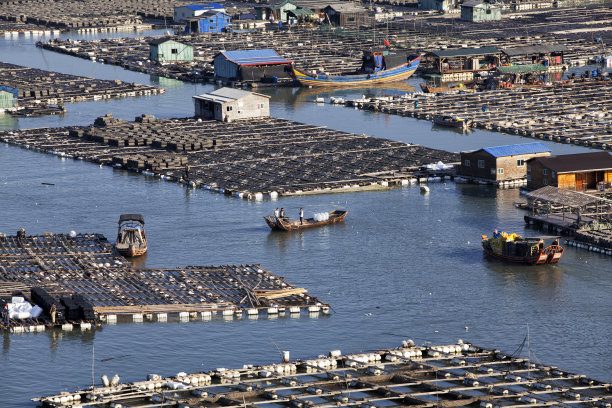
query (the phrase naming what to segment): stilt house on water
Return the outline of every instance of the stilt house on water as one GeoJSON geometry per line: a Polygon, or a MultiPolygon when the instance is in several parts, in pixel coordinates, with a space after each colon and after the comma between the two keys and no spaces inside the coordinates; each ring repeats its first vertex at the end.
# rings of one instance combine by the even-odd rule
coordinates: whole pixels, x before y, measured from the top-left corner
{"type": "Polygon", "coordinates": [[[205,119],[213,119],[228,122],[235,120],[262,117],[269,117],[270,113],[269,104],[269,96],[257,93],[226,87],[214,91],[209,93],[193,97],[195,105],[195,116],[205,119]]]}
{"type": "Polygon", "coordinates": [[[612,187],[612,156],[607,152],[595,152],[543,157],[537,157],[527,161],[527,188],[536,189],[547,186],[552,186],[572,190],[581,191],[608,188],[612,187]]]}
{"type": "Polygon", "coordinates": [[[261,49],[257,50],[222,51],[214,57],[214,69],[215,77],[228,80],[258,82],[275,82],[292,79],[292,61],[279,56],[273,49],[261,49]]]}
{"type": "Polygon", "coordinates": [[[174,62],[193,61],[194,55],[193,46],[182,43],[174,40],[169,37],[160,37],[162,38],[155,39],[149,42],[150,48],[150,59],[159,63],[168,62],[174,62]]]}
{"type": "Polygon", "coordinates": [[[496,181],[502,181],[520,179],[526,178],[526,161],[535,157],[549,156],[551,151],[547,146],[539,142],[520,144],[491,147],[489,147],[467,152],[461,152],[461,163],[457,171],[459,176],[477,179],[496,181]]]}

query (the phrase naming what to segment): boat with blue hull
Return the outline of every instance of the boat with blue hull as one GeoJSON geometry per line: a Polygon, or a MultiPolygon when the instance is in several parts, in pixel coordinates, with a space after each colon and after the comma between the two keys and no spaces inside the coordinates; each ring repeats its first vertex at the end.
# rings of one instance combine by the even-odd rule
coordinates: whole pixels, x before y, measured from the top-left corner
{"type": "Polygon", "coordinates": [[[310,73],[293,67],[295,78],[304,86],[360,86],[381,83],[400,81],[407,79],[416,71],[421,60],[421,56],[409,57],[403,53],[396,53],[389,51],[364,51],[362,67],[356,71],[343,73],[339,75],[331,75],[310,73]]]}

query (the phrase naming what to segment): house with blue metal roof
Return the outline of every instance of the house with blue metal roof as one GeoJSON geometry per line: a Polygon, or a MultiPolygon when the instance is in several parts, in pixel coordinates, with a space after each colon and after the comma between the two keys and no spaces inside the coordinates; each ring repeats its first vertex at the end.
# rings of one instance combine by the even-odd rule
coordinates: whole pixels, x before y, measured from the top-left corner
{"type": "Polygon", "coordinates": [[[551,149],[542,143],[538,142],[527,143],[490,147],[483,148],[473,151],[461,152],[461,163],[456,172],[460,176],[478,180],[484,180],[498,182],[517,180],[525,180],[527,175],[526,164],[527,160],[537,157],[550,156],[551,149]]]}
{"type": "Polygon", "coordinates": [[[214,58],[214,69],[215,77],[221,79],[225,80],[249,82],[276,82],[286,80],[292,78],[292,61],[279,56],[273,49],[261,49],[257,50],[247,50],[225,51],[219,52],[214,58]]]}
{"type": "Polygon", "coordinates": [[[226,12],[226,8],[218,3],[209,3],[205,4],[201,4],[187,5],[174,7],[174,21],[177,23],[184,23],[187,19],[197,17],[205,13],[205,12],[213,10],[222,12],[226,12]]]}

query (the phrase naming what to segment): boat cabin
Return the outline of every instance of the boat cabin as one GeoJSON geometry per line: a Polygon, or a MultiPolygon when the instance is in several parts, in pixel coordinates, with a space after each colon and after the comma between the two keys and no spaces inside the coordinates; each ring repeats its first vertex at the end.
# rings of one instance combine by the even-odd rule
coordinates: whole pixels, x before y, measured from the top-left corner
{"type": "Polygon", "coordinates": [[[403,52],[392,52],[388,50],[380,51],[367,50],[363,52],[362,63],[360,73],[371,74],[383,70],[391,69],[398,66],[405,64],[408,62],[407,54],[403,52]]]}

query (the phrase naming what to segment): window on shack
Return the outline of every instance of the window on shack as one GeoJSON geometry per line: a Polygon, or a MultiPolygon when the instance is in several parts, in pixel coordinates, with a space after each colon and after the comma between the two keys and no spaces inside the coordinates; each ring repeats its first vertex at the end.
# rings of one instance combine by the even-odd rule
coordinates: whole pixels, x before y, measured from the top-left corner
{"type": "Polygon", "coordinates": [[[484,160],[478,160],[478,168],[483,168],[485,167],[485,163],[484,160]]]}
{"type": "Polygon", "coordinates": [[[464,166],[469,167],[471,166],[471,162],[470,159],[466,159],[464,162],[464,166]]]}
{"type": "Polygon", "coordinates": [[[521,167],[525,165],[525,160],[521,159],[517,159],[517,167],[521,167]]]}
{"type": "Polygon", "coordinates": [[[178,49],[174,48],[171,49],[171,54],[178,54],[178,49]]]}
{"type": "Polygon", "coordinates": [[[227,106],[226,109],[228,111],[232,111],[233,109],[233,107],[231,106],[227,106]]]}

